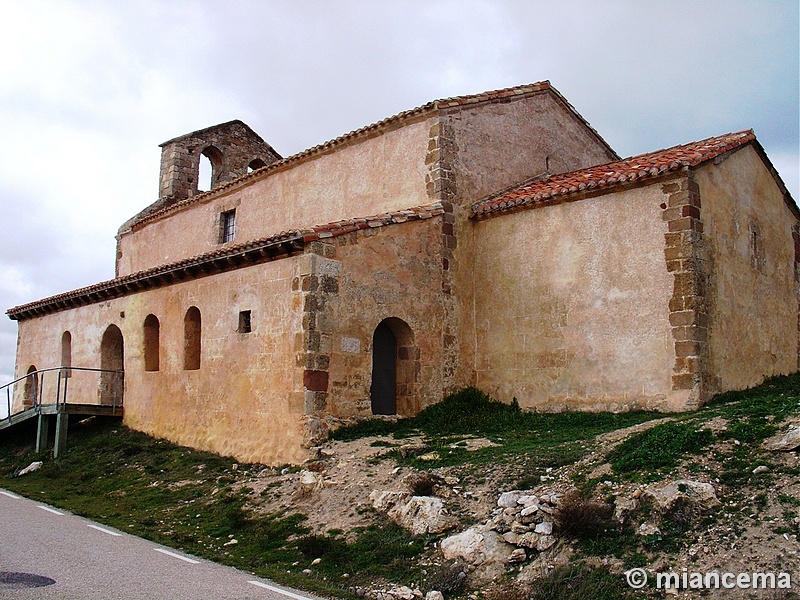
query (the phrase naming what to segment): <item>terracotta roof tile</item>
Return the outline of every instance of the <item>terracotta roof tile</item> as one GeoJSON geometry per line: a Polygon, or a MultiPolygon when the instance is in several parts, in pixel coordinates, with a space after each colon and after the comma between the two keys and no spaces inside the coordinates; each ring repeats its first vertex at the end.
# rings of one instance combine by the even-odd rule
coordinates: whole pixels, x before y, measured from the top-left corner
{"type": "Polygon", "coordinates": [[[131,224],[134,228],[143,225],[222,191],[270,173],[290,168],[304,161],[333,151],[352,142],[373,136],[403,125],[408,122],[432,112],[488,102],[510,100],[547,91],[551,92],[597,139],[615,157],[616,153],[591,125],[578,112],[547,80],[535,83],[502,89],[477,94],[451,97],[432,101],[413,109],[404,111],[375,123],[358,129],[316,146],[268,165],[207,192],[199,194],[146,214],[131,224]]]}
{"type": "Polygon", "coordinates": [[[472,207],[473,215],[479,217],[524,206],[530,207],[564,201],[585,191],[598,190],[609,190],[624,184],[655,177],[686,168],[693,168],[757,140],[752,130],[745,130],[628,158],[571,172],[528,181],[518,186],[475,203],[472,207]]]}
{"type": "Polygon", "coordinates": [[[246,265],[291,255],[310,242],[336,237],[355,231],[427,219],[443,214],[442,204],[437,202],[400,211],[334,222],[305,229],[291,230],[267,237],[217,249],[213,251],[106,281],[8,309],[7,314],[11,319],[21,320],[74,307],[98,302],[179,281],[201,277],[209,273],[231,270],[246,265]]]}

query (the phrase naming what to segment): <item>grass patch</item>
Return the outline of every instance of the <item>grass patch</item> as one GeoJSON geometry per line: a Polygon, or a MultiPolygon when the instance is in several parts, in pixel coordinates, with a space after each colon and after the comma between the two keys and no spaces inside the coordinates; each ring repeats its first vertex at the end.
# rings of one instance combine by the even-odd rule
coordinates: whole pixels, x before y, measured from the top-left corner
{"type": "Polygon", "coordinates": [[[714,436],[711,431],[699,429],[694,421],[684,423],[668,422],[660,424],[648,430],[630,437],[615,448],[607,457],[616,473],[634,479],[642,477],[646,479],[656,476],[659,471],[676,467],[678,461],[689,455],[697,454],[711,442],[714,436]]]}

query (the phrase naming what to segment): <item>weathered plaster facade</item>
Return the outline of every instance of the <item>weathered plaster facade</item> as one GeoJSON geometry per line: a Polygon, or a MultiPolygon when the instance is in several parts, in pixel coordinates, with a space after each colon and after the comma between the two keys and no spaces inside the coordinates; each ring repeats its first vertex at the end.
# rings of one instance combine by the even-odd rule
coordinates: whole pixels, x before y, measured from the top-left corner
{"type": "MultiPolygon", "coordinates": [[[[119,228],[116,279],[11,309],[8,316],[19,321],[17,375],[58,366],[124,368],[125,422],[134,428],[181,443],[247,460],[274,464],[301,461],[339,419],[384,414],[412,415],[457,388],[475,384],[502,400],[538,410],[686,410],[697,406],[717,392],[750,386],[771,375],[798,370],[800,356],[800,213],[751,132],[741,132],[622,160],[554,88],[546,83],[435,101],[284,159],[242,122],[232,121],[163,143],[159,199],[119,228]],[[200,194],[196,185],[200,154],[215,166],[211,191],[200,194]]],[[[71,372],[69,393],[83,402],[107,403],[109,383],[96,373],[71,372]]],[[[17,385],[13,410],[23,410],[34,390],[17,385]]],[[[48,379],[38,392],[46,402],[56,391],[48,379]]]]}

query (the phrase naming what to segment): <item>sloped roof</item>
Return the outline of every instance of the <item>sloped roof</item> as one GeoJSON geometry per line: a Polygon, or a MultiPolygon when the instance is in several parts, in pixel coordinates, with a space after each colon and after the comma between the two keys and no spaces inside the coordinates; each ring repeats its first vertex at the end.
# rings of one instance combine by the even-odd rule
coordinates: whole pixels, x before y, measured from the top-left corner
{"type": "Polygon", "coordinates": [[[9,318],[19,321],[76,307],[100,302],[138,292],[234,269],[294,255],[303,249],[306,244],[324,239],[337,237],[351,232],[428,219],[444,214],[441,203],[435,203],[377,215],[333,222],[304,229],[298,229],[230,246],[178,261],[134,273],[15,307],[6,311],[9,318]]]}
{"type": "MultiPolygon", "coordinates": [[[[707,162],[752,143],[758,144],[754,133],[752,129],[727,134],[632,157],[621,160],[540,179],[531,180],[472,204],[473,216],[480,217],[525,207],[532,207],[568,201],[594,191],[604,193],[629,183],[651,179],[684,169],[697,167],[707,162]]],[[[759,146],[759,153],[766,158],[759,146]]],[[[778,177],[770,163],[774,176],[778,177]]]]}
{"type": "Polygon", "coordinates": [[[263,167],[241,177],[221,185],[207,192],[193,196],[144,215],[140,218],[128,222],[123,227],[138,227],[210,196],[273,172],[287,169],[318,156],[332,152],[340,148],[406,125],[433,112],[453,110],[463,107],[488,103],[507,102],[548,91],[568,111],[607,149],[612,156],[618,156],[611,147],[548,80],[539,82],[485,92],[478,94],[458,96],[435,100],[358,129],[263,167]]]}

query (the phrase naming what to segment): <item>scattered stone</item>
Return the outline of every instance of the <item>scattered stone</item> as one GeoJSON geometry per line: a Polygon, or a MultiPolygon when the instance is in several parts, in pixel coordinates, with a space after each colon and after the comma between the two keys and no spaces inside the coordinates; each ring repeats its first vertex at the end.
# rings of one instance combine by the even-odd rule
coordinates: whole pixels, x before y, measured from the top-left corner
{"type": "Polygon", "coordinates": [[[797,450],[800,446],[800,427],[794,425],[790,425],[788,430],[777,434],[767,439],[764,443],[765,448],[772,451],[780,451],[784,452],[797,450]]]}
{"type": "Polygon", "coordinates": [[[519,498],[525,494],[519,490],[515,490],[511,491],[503,492],[499,497],[497,503],[497,507],[508,508],[514,508],[517,506],[519,498]]]}
{"type": "Polygon", "coordinates": [[[312,561],[311,565],[314,566],[320,564],[322,559],[320,558],[316,558],[312,561]]]}
{"type": "Polygon", "coordinates": [[[619,496],[615,498],[614,505],[614,512],[613,519],[623,525],[628,519],[639,507],[639,501],[635,498],[630,498],[623,496],[619,496]]]}
{"type": "Polygon", "coordinates": [[[765,473],[770,471],[770,467],[763,465],[759,465],[751,472],[754,474],[760,474],[765,473]]]}
{"type": "Polygon", "coordinates": [[[526,548],[535,549],[539,543],[540,535],[534,532],[529,532],[519,536],[515,545],[526,548]]]}
{"type": "Polygon", "coordinates": [[[238,544],[238,540],[234,538],[232,538],[227,542],[222,545],[225,546],[230,546],[238,544]]]}
{"type": "Polygon", "coordinates": [[[426,594],[425,599],[426,600],[444,600],[444,596],[443,595],[440,591],[432,590],[426,594]]]}
{"type": "Polygon", "coordinates": [[[443,501],[439,498],[428,496],[411,496],[406,492],[376,491],[370,493],[370,499],[373,503],[373,508],[379,512],[386,514],[388,518],[398,525],[417,535],[429,533],[440,533],[452,528],[456,523],[446,512],[443,501]]]}
{"type": "Polygon", "coordinates": [[[508,564],[516,564],[524,562],[527,560],[527,554],[524,548],[517,548],[510,554],[507,560],[508,564]]]}
{"type": "Polygon", "coordinates": [[[35,461],[23,469],[18,472],[17,476],[22,476],[35,471],[39,469],[43,466],[43,461],[35,461]]]}
{"type": "Polygon", "coordinates": [[[311,575],[312,574],[312,570],[307,568],[302,571],[302,572],[307,575],[311,575]]]}
{"type": "Polygon", "coordinates": [[[722,505],[718,499],[714,488],[711,484],[689,480],[677,480],[659,488],[653,489],[649,488],[644,492],[653,499],[657,508],[663,512],[668,511],[680,497],[684,500],[703,509],[711,509],[722,505]]]}
{"type": "Polygon", "coordinates": [[[518,545],[520,537],[519,535],[513,532],[505,532],[502,536],[505,541],[510,544],[514,545],[518,545]]]}
{"type": "Polygon", "coordinates": [[[440,548],[446,560],[461,560],[473,566],[479,566],[485,563],[505,563],[513,551],[512,547],[508,544],[496,533],[481,526],[474,526],[460,533],[444,539],[440,544],[440,548]]]}
{"type": "Polygon", "coordinates": [[[306,470],[300,471],[300,477],[298,481],[298,490],[301,495],[305,495],[310,494],[319,490],[324,486],[324,479],[322,474],[317,472],[306,470]]]}
{"type": "Polygon", "coordinates": [[[641,536],[660,535],[661,531],[658,526],[654,524],[645,522],[641,524],[637,530],[637,535],[641,536]]]}
{"type": "Polygon", "coordinates": [[[545,521],[536,525],[534,532],[538,534],[551,535],[553,531],[553,523],[545,521]]]}
{"type": "Polygon", "coordinates": [[[551,535],[541,535],[538,540],[536,546],[536,550],[540,552],[544,552],[553,546],[556,542],[556,538],[551,535]]]}
{"type": "Polygon", "coordinates": [[[423,443],[418,443],[414,444],[405,444],[399,447],[399,451],[401,456],[405,458],[422,455],[428,450],[429,446],[423,443]]]}
{"type": "Polygon", "coordinates": [[[419,456],[419,460],[426,461],[433,461],[438,460],[440,459],[440,455],[437,451],[433,451],[419,456]]]}

